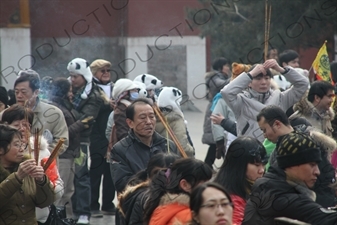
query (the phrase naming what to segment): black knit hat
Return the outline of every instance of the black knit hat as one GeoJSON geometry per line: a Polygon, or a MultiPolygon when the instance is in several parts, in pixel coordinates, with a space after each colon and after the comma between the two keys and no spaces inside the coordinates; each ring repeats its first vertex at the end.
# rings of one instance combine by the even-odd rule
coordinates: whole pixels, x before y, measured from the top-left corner
{"type": "Polygon", "coordinates": [[[300,133],[295,131],[283,136],[276,150],[277,152],[277,163],[280,168],[285,168],[295,166],[312,162],[318,162],[322,161],[321,156],[320,148],[311,137],[303,133],[300,133]]]}
{"type": "Polygon", "coordinates": [[[0,87],[0,101],[5,105],[6,109],[8,105],[8,99],[9,101],[7,91],[5,87],[1,86],[0,87]]]}

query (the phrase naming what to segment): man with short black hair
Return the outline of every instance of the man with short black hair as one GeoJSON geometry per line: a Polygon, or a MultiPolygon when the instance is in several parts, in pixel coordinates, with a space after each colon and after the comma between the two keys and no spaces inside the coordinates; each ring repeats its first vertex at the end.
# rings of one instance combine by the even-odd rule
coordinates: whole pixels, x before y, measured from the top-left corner
{"type": "Polygon", "coordinates": [[[305,134],[296,132],[292,132],[283,136],[276,150],[278,166],[272,166],[265,176],[257,180],[252,187],[252,192],[246,206],[242,225],[258,224],[261,225],[273,225],[275,217],[285,217],[298,220],[309,223],[313,225],[326,224],[337,224],[337,212],[324,208],[319,204],[315,202],[316,194],[311,190],[314,186],[320,173],[318,164],[322,159],[319,147],[312,138],[305,134]]]}
{"type": "Polygon", "coordinates": [[[129,179],[139,171],[145,169],[150,158],[155,154],[163,152],[165,153],[169,152],[177,154],[177,147],[173,142],[161,136],[155,131],[156,119],[155,114],[150,102],[146,99],[140,98],[131,103],[126,110],[126,121],[130,129],[130,130],[127,136],[115,144],[111,152],[111,174],[113,174],[113,179],[117,192],[122,192],[124,189],[129,179]]]}
{"type": "Polygon", "coordinates": [[[59,154],[61,154],[67,149],[68,143],[68,128],[63,114],[61,110],[55,106],[46,103],[40,100],[38,96],[39,92],[40,84],[40,77],[38,73],[33,70],[30,69],[26,70],[21,70],[18,75],[19,75],[14,84],[15,95],[17,104],[30,108],[34,113],[34,117],[31,129],[32,132],[34,132],[35,128],[38,128],[41,134],[46,133],[50,134],[48,140],[49,146],[48,148],[51,152],[61,138],[65,140],[64,144],[59,154]]]}
{"type": "MultiPolygon", "coordinates": [[[[313,189],[316,194],[316,202],[325,207],[329,207],[337,204],[334,189],[330,186],[335,183],[335,171],[329,160],[329,154],[336,149],[336,144],[333,139],[312,129],[311,125],[305,118],[299,117],[289,121],[284,111],[280,108],[276,106],[268,106],[261,110],[261,112],[257,115],[257,119],[260,129],[264,132],[264,137],[276,145],[276,150],[279,146],[283,136],[291,133],[295,131],[304,132],[309,135],[314,141],[320,145],[321,155],[322,161],[317,164],[321,172],[313,189]]],[[[269,164],[273,166],[277,166],[276,153],[275,149],[271,154],[269,164]]]]}
{"type": "Polygon", "coordinates": [[[280,52],[279,58],[279,62],[280,66],[284,67],[287,66],[291,66],[293,68],[299,68],[299,56],[297,52],[293,50],[286,50],[281,53],[280,52]]]}
{"type": "Polygon", "coordinates": [[[333,129],[332,128],[331,122],[334,118],[335,114],[331,106],[334,96],[335,98],[334,86],[326,81],[316,81],[312,83],[308,93],[307,98],[302,98],[302,100],[294,105],[294,111],[296,112],[289,117],[290,120],[299,117],[305,117],[312,125],[316,129],[331,137],[333,129]]]}

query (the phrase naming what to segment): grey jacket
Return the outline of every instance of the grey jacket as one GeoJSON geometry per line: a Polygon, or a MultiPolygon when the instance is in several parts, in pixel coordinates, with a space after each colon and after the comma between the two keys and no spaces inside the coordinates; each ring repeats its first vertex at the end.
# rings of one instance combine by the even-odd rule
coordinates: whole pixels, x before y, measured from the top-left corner
{"type": "MultiPolygon", "coordinates": [[[[228,118],[233,121],[235,121],[235,116],[231,109],[230,109],[226,103],[223,98],[220,98],[217,103],[212,113],[213,114],[218,114],[218,113],[222,115],[226,118],[228,118]]],[[[225,132],[224,128],[220,125],[214,124],[212,122],[212,129],[213,137],[215,142],[220,140],[222,139],[226,139],[227,135],[228,134],[223,132],[225,132]]]]}
{"type": "Polygon", "coordinates": [[[212,105],[212,101],[214,96],[226,85],[228,84],[229,80],[229,78],[217,71],[212,71],[205,74],[205,80],[208,91],[208,93],[206,97],[209,101],[209,104],[207,105],[206,112],[204,118],[203,130],[202,143],[205,144],[215,144],[213,137],[211,123],[210,117],[212,113],[210,109],[212,105]]]}
{"type": "Polygon", "coordinates": [[[308,88],[309,83],[308,79],[297,72],[292,67],[288,67],[289,71],[283,74],[286,78],[293,86],[284,92],[270,89],[267,93],[259,93],[247,87],[252,81],[250,78],[245,72],[241,74],[222,89],[221,93],[224,99],[235,115],[237,123],[237,132],[238,136],[244,135],[254,137],[263,142],[264,138],[263,134],[258,125],[256,118],[257,114],[265,107],[269,105],[275,105],[280,107],[285,111],[301,99],[301,98],[308,88]]]}

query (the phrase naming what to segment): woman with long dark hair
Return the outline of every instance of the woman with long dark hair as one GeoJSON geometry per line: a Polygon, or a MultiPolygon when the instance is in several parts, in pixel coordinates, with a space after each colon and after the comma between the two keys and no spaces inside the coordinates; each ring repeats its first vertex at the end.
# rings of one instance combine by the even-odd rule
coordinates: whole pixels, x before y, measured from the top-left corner
{"type": "Polygon", "coordinates": [[[233,223],[240,225],[243,219],[245,205],[251,191],[252,186],[257,179],[263,176],[264,172],[264,167],[268,160],[266,151],[263,145],[256,139],[251,137],[241,136],[232,142],[228,149],[225,159],[214,181],[215,182],[223,186],[230,194],[234,204],[233,223]]]}
{"type": "Polygon", "coordinates": [[[210,180],[212,176],[212,171],[210,167],[202,161],[190,158],[176,160],[170,168],[158,172],[156,176],[152,179],[149,190],[151,194],[145,205],[144,216],[144,223],[151,225],[171,225],[176,222],[179,222],[183,224],[191,220],[191,212],[189,208],[189,196],[193,188],[204,182],[210,180]]]}

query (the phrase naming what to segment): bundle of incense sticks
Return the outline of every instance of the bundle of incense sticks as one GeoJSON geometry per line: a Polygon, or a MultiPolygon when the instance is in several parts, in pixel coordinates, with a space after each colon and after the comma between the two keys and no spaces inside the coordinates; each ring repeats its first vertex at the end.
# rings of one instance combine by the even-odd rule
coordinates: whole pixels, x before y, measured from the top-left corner
{"type": "Polygon", "coordinates": [[[40,148],[39,141],[39,130],[40,129],[36,128],[34,130],[35,134],[34,132],[34,158],[36,162],[36,165],[38,165],[39,159],[39,153],[40,151],[39,146],[40,148]]]}
{"type": "Polygon", "coordinates": [[[60,139],[59,140],[57,144],[53,150],[50,156],[47,161],[43,167],[44,171],[46,171],[51,164],[58,155],[58,153],[65,140],[62,138],[60,139]]]}
{"type": "Polygon", "coordinates": [[[173,141],[176,145],[179,151],[183,157],[183,158],[187,158],[187,156],[183,148],[173,132],[171,128],[167,123],[166,118],[165,120],[164,116],[156,104],[153,104],[153,108],[158,117],[166,129],[173,141]]]}
{"type": "MultiPolygon", "coordinates": [[[[32,149],[31,150],[30,139],[30,131],[29,127],[26,127],[25,138],[28,144],[28,147],[29,155],[31,155],[32,149]]],[[[26,124],[29,124],[28,116],[28,112],[26,107],[25,112],[25,118],[26,124]]]]}

